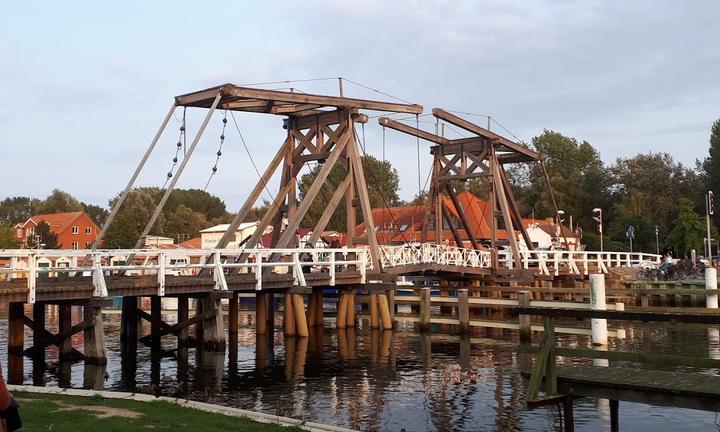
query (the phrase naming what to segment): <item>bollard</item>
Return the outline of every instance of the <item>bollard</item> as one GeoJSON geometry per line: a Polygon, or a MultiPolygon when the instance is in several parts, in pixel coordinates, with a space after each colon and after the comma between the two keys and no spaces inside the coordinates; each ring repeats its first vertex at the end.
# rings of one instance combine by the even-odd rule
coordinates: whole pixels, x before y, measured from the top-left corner
{"type": "Polygon", "coordinates": [[[707,293],[706,298],[706,307],[716,309],[718,308],[718,299],[717,290],[718,286],[717,281],[717,269],[713,267],[707,267],[705,270],[705,288],[708,290],[715,290],[711,292],[714,294],[707,293]]]}
{"type": "MultiPolygon", "coordinates": [[[[590,301],[592,310],[606,310],[607,308],[605,293],[605,279],[604,274],[592,274],[589,276],[590,282],[590,301]]],[[[593,345],[607,345],[608,340],[607,323],[606,319],[591,318],[591,337],[593,345]]]]}

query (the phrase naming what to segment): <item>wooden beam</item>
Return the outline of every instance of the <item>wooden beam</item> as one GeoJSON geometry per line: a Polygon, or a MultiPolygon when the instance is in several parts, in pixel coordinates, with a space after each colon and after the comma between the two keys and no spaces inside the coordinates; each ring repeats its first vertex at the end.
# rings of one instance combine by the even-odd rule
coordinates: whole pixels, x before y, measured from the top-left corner
{"type": "Polygon", "coordinates": [[[437,144],[444,145],[450,144],[450,140],[446,138],[416,128],[385,117],[382,117],[377,120],[381,126],[388,127],[395,130],[420,138],[437,144]]]}
{"type": "Polygon", "coordinates": [[[446,205],[443,201],[442,206],[442,211],[444,218],[447,222],[451,230],[453,236],[458,247],[463,247],[463,241],[457,229],[452,222],[451,213],[446,205]]]}
{"type": "MultiPolygon", "coordinates": [[[[462,225],[467,234],[468,238],[472,244],[473,249],[480,250],[480,247],[477,242],[472,231],[467,219],[466,213],[465,212],[455,193],[454,188],[450,184],[446,184],[445,188],[452,202],[455,209],[458,214],[462,225]]],[[[482,223],[479,220],[478,223],[482,223]]],[[[461,247],[460,243],[458,246],[461,247]]]]}
{"type": "Polygon", "coordinates": [[[308,243],[313,247],[314,247],[335,211],[340,202],[344,196],[347,189],[350,184],[352,174],[347,172],[345,179],[338,185],[321,217],[314,228],[310,239],[308,243]]]}
{"type": "Polygon", "coordinates": [[[435,108],[431,111],[435,117],[453,124],[461,128],[486,138],[496,140],[501,144],[516,152],[523,154],[535,160],[539,160],[543,157],[538,153],[523,146],[513,142],[497,134],[459,117],[439,108],[435,108]]]}
{"type": "MultiPolygon", "coordinates": [[[[332,111],[328,111],[316,112],[308,114],[299,115],[291,115],[290,118],[283,121],[283,128],[287,129],[289,126],[301,130],[313,127],[319,127],[341,123],[343,121],[342,110],[334,110],[332,111]]],[[[359,113],[355,110],[348,110],[354,123],[368,123],[368,116],[364,114],[359,113]]]]}

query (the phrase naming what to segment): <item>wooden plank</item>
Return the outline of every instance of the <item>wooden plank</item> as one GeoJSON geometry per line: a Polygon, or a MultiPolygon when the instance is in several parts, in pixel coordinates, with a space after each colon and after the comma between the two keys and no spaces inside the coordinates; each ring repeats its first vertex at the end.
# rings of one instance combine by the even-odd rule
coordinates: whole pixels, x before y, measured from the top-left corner
{"type": "Polygon", "coordinates": [[[395,130],[441,145],[450,144],[450,140],[446,138],[430,133],[385,117],[378,118],[378,121],[381,126],[388,127],[395,130]]]}
{"type": "Polygon", "coordinates": [[[716,324],[720,324],[720,310],[711,311],[706,309],[705,312],[686,313],[680,312],[651,312],[627,310],[623,311],[599,310],[565,309],[555,308],[518,307],[510,309],[513,314],[519,314],[556,317],[581,318],[600,318],[620,320],[652,321],[665,322],[670,322],[674,321],[688,323],[716,324]]]}

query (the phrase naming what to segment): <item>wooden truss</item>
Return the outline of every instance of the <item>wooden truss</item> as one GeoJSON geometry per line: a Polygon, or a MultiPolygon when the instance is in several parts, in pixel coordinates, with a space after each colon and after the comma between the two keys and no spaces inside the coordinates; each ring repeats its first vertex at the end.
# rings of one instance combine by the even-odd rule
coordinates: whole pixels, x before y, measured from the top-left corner
{"type": "Polygon", "coordinates": [[[217,248],[224,248],[233,239],[240,224],[248,215],[263,190],[281,165],[281,179],[279,191],[269,209],[260,222],[255,233],[244,245],[247,249],[255,247],[266,227],[273,225],[272,247],[280,248],[295,247],[295,235],[303,219],[335,164],[340,163],[345,167],[346,177],[335,191],[322,216],[314,228],[310,244],[315,244],[340,202],[344,200],[347,208],[347,236],[350,247],[358,240],[353,237],[358,207],[368,228],[367,237],[374,268],[381,272],[381,265],[367,187],[355,132],[354,123],[367,123],[367,116],[359,113],[360,109],[401,113],[420,114],[422,106],[361,99],[241,87],[230,84],[226,84],[176,97],[169,111],[125,189],[115,204],[92,249],[97,247],[155,147],[175,109],[180,106],[206,108],[208,111],[184,158],[177,169],[137,243],[136,248],[142,246],[142,237],[148,234],[157,219],[195,149],[215,109],[272,114],[286,116],[284,123],[287,134],[284,141],[218,244],[217,248]],[[324,164],[301,202],[297,200],[297,179],[304,162],[315,161],[324,164]],[[281,231],[283,218],[287,218],[287,226],[281,231]]]}
{"type": "Polygon", "coordinates": [[[434,226],[436,242],[441,242],[444,223],[449,227],[456,242],[461,245],[462,239],[459,231],[451,219],[450,208],[443,201],[442,194],[446,194],[449,198],[462,226],[474,248],[481,249],[480,245],[469,225],[465,211],[458,200],[455,190],[455,183],[476,179],[485,179],[489,184],[492,209],[491,222],[491,247],[493,251],[494,268],[497,268],[497,231],[505,228],[516,268],[521,266],[518,241],[513,233],[519,231],[529,248],[533,247],[523,223],[503,164],[512,163],[534,162],[542,159],[539,154],[521,145],[441,109],[435,108],[432,113],[437,119],[454,125],[474,134],[472,138],[450,139],[403,124],[385,117],[378,119],[381,125],[436,143],[430,148],[433,158],[432,177],[428,200],[426,204],[422,241],[427,241],[431,225],[434,226]]]}

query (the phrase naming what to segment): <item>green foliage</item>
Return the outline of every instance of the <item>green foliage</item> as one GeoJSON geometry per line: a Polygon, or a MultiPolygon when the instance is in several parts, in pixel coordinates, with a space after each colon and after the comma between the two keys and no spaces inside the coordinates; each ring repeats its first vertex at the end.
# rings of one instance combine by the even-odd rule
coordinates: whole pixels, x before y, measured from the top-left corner
{"type": "Polygon", "coordinates": [[[168,215],[165,223],[164,230],[165,235],[175,239],[179,242],[187,240],[198,235],[199,231],[210,226],[206,216],[202,213],[195,211],[181,203],[172,213],[168,215]]]}
{"type": "MultiPolygon", "coordinates": [[[[586,141],[581,142],[553,131],[545,130],[542,135],[532,138],[532,147],[544,156],[545,164],[557,202],[558,208],[564,211],[566,215],[573,215],[575,221],[581,222],[586,227],[591,225],[592,209],[596,207],[607,207],[608,188],[611,183],[610,175],[605,168],[596,149],[586,141]]],[[[521,212],[526,214],[534,211],[536,217],[551,217],[554,213],[550,194],[540,163],[531,165],[517,166],[510,170],[509,176],[521,205],[521,212]]]]}
{"type": "Polygon", "coordinates": [[[82,204],[70,194],[59,189],[53,189],[50,195],[38,205],[37,213],[43,214],[47,214],[68,212],[83,211],[84,209],[82,204]]]}
{"type": "Polygon", "coordinates": [[[705,228],[702,219],[693,209],[692,202],[686,198],[681,198],[678,202],[678,213],[673,225],[673,229],[666,238],[666,244],[674,249],[676,257],[689,257],[691,249],[695,249],[698,253],[702,253],[703,249],[703,239],[705,235],[705,228]]]}
{"type": "MultiPolygon", "coordinates": [[[[140,237],[142,231],[150,219],[162,192],[159,188],[137,188],[130,191],[119,211],[115,219],[108,229],[104,241],[104,247],[109,248],[132,248],[136,243],[140,237]]],[[[149,234],[162,235],[163,233],[162,229],[165,221],[164,215],[162,213],[149,234]]],[[[109,202],[111,208],[119,197],[119,194],[109,202]]]]}
{"type": "Polygon", "coordinates": [[[58,239],[56,234],[52,232],[48,223],[42,220],[35,229],[35,233],[34,237],[28,239],[28,247],[33,248],[56,249],[63,245],[58,244],[58,239]]]}
{"type": "MultiPolygon", "coordinates": [[[[379,208],[385,205],[390,207],[400,205],[401,201],[399,197],[399,177],[397,172],[388,161],[383,162],[368,154],[363,158],[363,167],[367,183],[371,207],[379,208]]],[[[313,228],[325,210],[333,194],[346,175],[346,171],[342,163],[338,162],[330,172],[319,193],[310,208],[303,221],[303,226],[313,228]]],[[[327,228],[342,231],[346,230],[346,207],[344,201],[338,206],[327,228]]],[[[304,198],[317,176],[322,166],[318,164],[309,173],[302,176],[299,182],[299,195],[300,199],[304,198]]],[[[358,218],[357,223],[362,221],[358,218]]]]}
{"type": "Polygon", "coordinates": [[[179,206],[183,206],[205,216],[208,221],[213,221],[218,220],[223,222],[227,219],[228,213],[224,202],[219,198],[199,189],[176,189],[171,193],[163,210],[166,217],[174,213],[179,206]]]}
{"type": "Polygon", "coordinates": [[[13,249],[19,247],[19,242],[15,238],[15,228],[10,225],[0,225],[0,249],[13,249]]]}
{"type": "Polygon", "coordinates": [[[82,202],[83,210],[98,226],[102,226],[108,216],[109,212],[105,209],[97,205],[87,204],[82,202]]]}
{"type": "Polygon", "coordinates": [[[0,224],[11,225],[24,222],[31,216],[38,213],[38,209],[40,204],[40,200],[27,197],[9,197],[4,199],[0,203],[0,224]]]}

